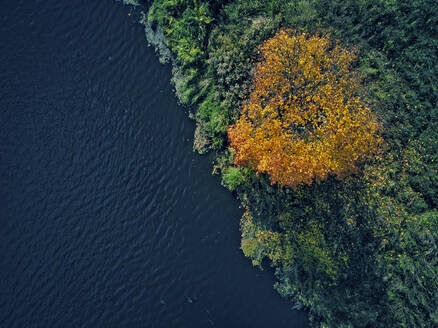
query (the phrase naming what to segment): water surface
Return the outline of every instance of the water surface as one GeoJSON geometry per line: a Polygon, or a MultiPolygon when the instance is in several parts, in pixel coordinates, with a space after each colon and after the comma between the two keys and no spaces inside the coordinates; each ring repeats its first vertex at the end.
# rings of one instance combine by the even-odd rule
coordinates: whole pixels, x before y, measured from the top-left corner
{"type": "Polygon", "coordinates": [[[192,153],[193,125],[177,102],[169,84],[170,68],[159,64],[154,52],[146,46],[143,30],[131,9],[111,0],[90,1],[22,0],[18,1],[1,1],[0,32],[2,47],[0,58],[0,255],[0,327],[304,327],[304,313],[289,310],[291,305],[272,290],[272,272],[255,270],[239,249],[238,222],[242,212],[233,196],[219,185],[218,178],[211,175],[211,159],[192,153]]]}

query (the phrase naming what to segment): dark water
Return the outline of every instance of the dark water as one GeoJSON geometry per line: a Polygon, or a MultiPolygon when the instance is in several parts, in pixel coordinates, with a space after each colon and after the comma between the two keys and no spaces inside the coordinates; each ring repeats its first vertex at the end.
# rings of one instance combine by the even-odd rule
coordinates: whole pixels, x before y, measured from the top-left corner
{"type": "Polygon", "coordinates": [[[219,185],[217,178],[211,175],[211,160],[192,153],[192,137],[194,126],[177,104],[169,84],[170,68],[160,65],[151,49],[146,47],[143,30],[134,16],[127,16],[131,9],[111,0],[97,1],[22,0],[0,2],[0,91],[0,327],[303,327],[306,320],[303,313],[291,311],[289,303],[279,297],[272,289],[272,272],[255,270],[239,249],[238,221],[242,212],[233,196],[219,185]]]}

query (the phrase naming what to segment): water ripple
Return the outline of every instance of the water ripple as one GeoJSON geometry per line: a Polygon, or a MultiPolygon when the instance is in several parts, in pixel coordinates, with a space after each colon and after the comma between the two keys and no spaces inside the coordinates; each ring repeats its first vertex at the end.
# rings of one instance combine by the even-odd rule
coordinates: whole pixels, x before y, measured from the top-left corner
{"type": "Polygon", "coordinates": [[[289,304],[273,293],[271,273],[256,271],[240,252],[238,222],[241,212],[232,196],[220,187],[217,178],[211,175],[211,161],[192,153],[193,124],[178,105],[169,84],[170,68],[160,65],[152,50],[145,47],[144,32],[134,16],[128,17],[129,9],[112,0],[92,1],[1,1],[0,32],[3,47],[0,59],[0,175],[2,183],[0,191],[0,320],[2,327],[244,327],[282,327],[302,327],[305,317],[289,310],[289,304]]]}

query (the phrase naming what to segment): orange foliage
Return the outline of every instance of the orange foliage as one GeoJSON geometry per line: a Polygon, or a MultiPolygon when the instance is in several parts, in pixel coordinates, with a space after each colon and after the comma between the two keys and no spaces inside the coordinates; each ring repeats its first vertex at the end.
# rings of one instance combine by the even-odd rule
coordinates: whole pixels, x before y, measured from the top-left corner
{"type": "Polygon", "coordinates": [[[259,172],[269,173],[272,182],[294,187],[302,183],[311,184],[314,180],[319,181],[326,179],[330,173],[342,178],[357,170],[355,164],[363,161],[378,149],[381,139],[377,134],[379,125],[369,109],[356,94],[360,87],[360,83],[351,68],[351,64],[356,60],[356,56],[352,50],[344,49],[330,41],[329,36],[294,35],[291,30],[283,29],[259,47],[262,57],[256,68],[250,99],[243,108],[239,120],[227,130],[231,146],[236,150],[235,165],[250,166],[259,172]]]}

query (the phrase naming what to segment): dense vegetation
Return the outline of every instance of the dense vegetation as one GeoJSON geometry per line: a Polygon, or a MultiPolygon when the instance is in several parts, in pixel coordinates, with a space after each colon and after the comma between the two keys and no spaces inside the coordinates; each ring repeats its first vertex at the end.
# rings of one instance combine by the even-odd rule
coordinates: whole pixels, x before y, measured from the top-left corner
{"type": "Polygon", "coordinates": [[[275,287],[281,295],[290,299],[298,307],[309,309],[311,324],[318,327],[438,327],[438,103],[438,2],[434,0],[213,0],[155,0],[148,4],[150,8],[144,18],[148,37],[164,60],[171,59],[174,65],[173,81],[180,101],[188,107],[197,123],[194,148],[201,153],[213,150],[217,155],[214,172],[221,174],[224,185],[237,194],[246,210],[241,220],[242,250],[259,267],[268,261],[274,267],[277,280],[275,287]],[[307,184],[293,184],[296,188],[273,184],[269,174],[257,172],[252,167],[234,166],[236,152],[228,145],[227,128],[237,122],[254,89],[252,84],[261,55],[259,46],[276,35],[283,28],[293,29],[295,34],[322,35],[333,40],[341,40],[345,49],[355,47],[357,59],[351,65],[362,77],[362,87],[357,91],[364,108],[369,108],[382,124],[382,151],[361,164],[356,174],[338,180],[330,173],[325,180],[307,184]]]}

